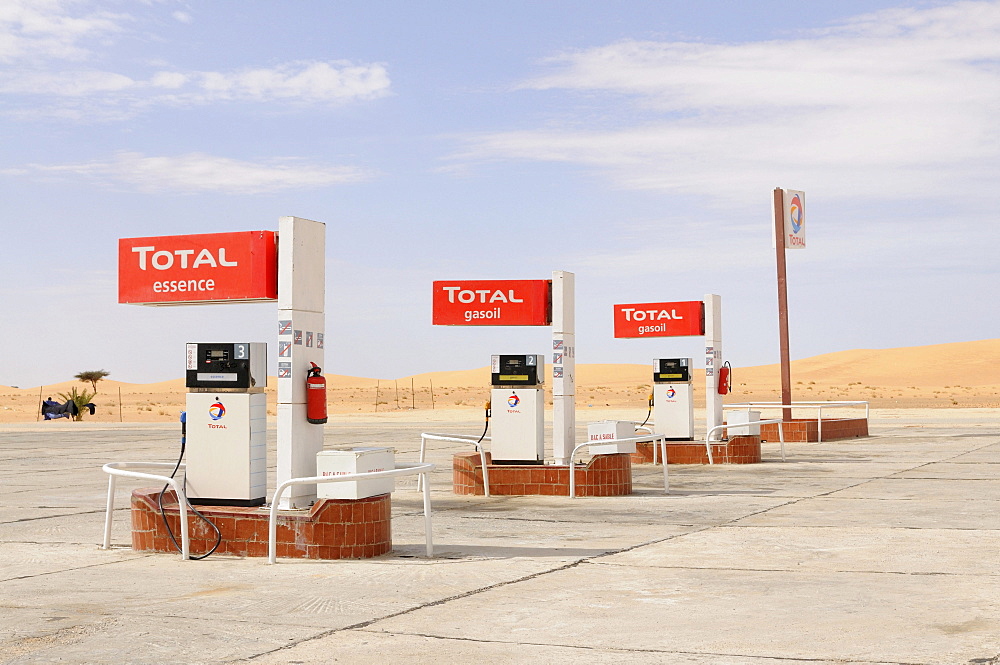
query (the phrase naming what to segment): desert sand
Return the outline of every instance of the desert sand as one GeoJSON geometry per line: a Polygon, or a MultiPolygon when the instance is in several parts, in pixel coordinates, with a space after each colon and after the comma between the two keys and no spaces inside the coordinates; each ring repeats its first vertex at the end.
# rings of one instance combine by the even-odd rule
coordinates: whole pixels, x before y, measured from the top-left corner
{"type": "MultiPolygon", "coordinates": [[[[1000,408],[1000,339],[880,350],[862,349],[825,354],[792,362],[793,401],[867,400],[873,408],[1000,408]]],[[[478,414],[489,397],[489,367],[459,371],[428,373],[394,379],[376,379],[327,374],[330,414],[394,414],[414,410],[461,410],[478,414]]],[[[147,384],[129,384],[106,379],[98,383],[96,415],[85,414],[84,420],[94,422],[175,422],[183,409],[186,392],[183,379],[147,384]]],[[[645,409],[651,385],[651,364],[578,364],[576,407],[645,409]]],[[[0,423],[23,423],[38,420],[40,399],[49,397],[61,401],[60,393],[91,387],[76,380],[28,389],[0,386],[0,423]]],[[[780,401],[779,365],[733,367],[733,391],[725,402],[780,401]]],[[[698,370],[694,381],[697,407],[704,405],[704,371],[698,370]]],[[[275,416],[276,378],[270,377],[268,390],[269,415],[275,416]]]]}

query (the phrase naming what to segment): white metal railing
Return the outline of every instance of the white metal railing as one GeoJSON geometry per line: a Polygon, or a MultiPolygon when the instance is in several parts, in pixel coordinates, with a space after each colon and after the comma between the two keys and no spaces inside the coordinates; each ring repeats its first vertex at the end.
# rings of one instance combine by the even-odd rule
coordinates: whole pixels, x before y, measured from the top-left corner
{"type": "MultiPolygon", "coordinates": [[[[753,421],[744,423],[736,423],[719,425],[712,428],[706,433],[705,443],[709,464],[714,464],[711,447],[713,442],[711,439],[712,434],[717,431],[721,431],[728,428],[733,429],[741,427],[757,426],[765,424],[777,424],[779,433],[782,461],[785,461],[785,452],[783,428],[783,423],[782,419],[753,421]]],[[[728,440],[726,443],[728,452],[728,440]]],[[[714,443],[720,443],[719,440],[714,443]]]]}
{"type": "Polygon", "coordinates": [[[766,408],[770,409],[777,408],[785,409],[800,408],[817,408],[817,440],[822,442],[822,412],[824,408],[833,408],[856,407],[864,404],[865,410],[865,419],[869,420],[870,410],[869,401],[800,401],[787,404],[779,402],[755,402],[736,404],[724,404],[722,409],[738,409],[750,411],[755,408],[766,408]]]}
{"type": "MultiPolygon", "coordinates": [[[[482,445],[482,441],[491,441],[491,437],[481,437],[474,435],[422,433],[419,457],[419,463],[425,463],[426,441],[431,440],[458,443],[472,443],[475,447],[480,456],[481,464],[483,470],[484,488],[485,496],[490,497],[488,469],[485,451],[482,445]]],[[[418,491],[421,487],[420,483],[423,476],[418,479],[418,491]]]]}
{"type": "MultiPolygon", "coordinates": [[[[642,431],[646,432],[650,434],[654,434],[653,425],[648,426],[640,424],[633,422],[636,431],[642,431]]],[[[657,453],[659,449],[655,444],[653,447],[653,456],[652,463],[654,466],[657,462],[657,453]]],[[[665,455],[662,459],[666,459],[665,455]]]]}
{"type": "Polygon", "coordinates": [[[104,472],[109,474],[108,490],[104,537],[102,549],[110,549],[110,544],[116,482],[116,477],[127,477],[161,482],[172,487],[175,491],[179,507],[181,537],[182,545],[182,559],[186,560],[190,558],[190,545],[188,533],[187,514],[186,506],[187,500],[182,488],[181,482],[171,477],[127,470],[131,468],[175,468],[184,469],[186,465],[173,463],[149,462],[117,462],[105,464],[102,468],[104,472]]]}
{"type": "MultiPolygon", "coordinates": [[[[276,554],[277,546],[276,539],[278,506],[282,495],[290,486],[302,484],[314,484],[363,480],[390,477],[417,473],[423,476],[436,467],[432,463],[409,463],[395,462],[395,469],[375,472],[363,472],[334,476],[323,476],[296,478],[289,479],[281,483],[275,491],[271,503],[269,518],[268,549],[268,564],[276,564],[276,554]]],[[[428,482],[424,479],[422,484],[425,528],[425,541],[427,557],[433,557],[430,492],[428,482]]]]}
{"type": "Polygon", "coordinates": [[[578,444],[572,450],[569,461],[569,494],[570,498],[575,498],[575,467],[574,458],[578,450],[582,448],[597,445],[634,442],[640,442],[653,441],[658,442],[661,448],[663,462],[664,490],[665,493],[669,493],[668,464],[666,464],[666,436],[657,434],[651,434],[642,436],[600,441],[586,442],[578,444]]]}

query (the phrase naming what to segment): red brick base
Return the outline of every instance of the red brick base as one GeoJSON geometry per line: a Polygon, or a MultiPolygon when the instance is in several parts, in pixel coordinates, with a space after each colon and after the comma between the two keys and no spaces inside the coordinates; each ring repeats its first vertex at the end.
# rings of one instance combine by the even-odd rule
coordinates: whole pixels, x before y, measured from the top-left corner
{"type": "MultiPolygon", "coordinates": [[[[864,437],[868,437],[868,422],[866,418],[848,419],[824,419],[822,429],[823,442],[841,439],[864,437]]],[[[794,419],[783,423],[785,442],[818,442],[818,419],[794,419]]],[[[761,436],[765,441],[779,441],[777,424],[761,425],[761,436]]]]}
{"type": "MultiPolygon", "coordinates": [[[[546,495],[569,496],[569,467],[565,465],[493,465],[487,452],[487,460],[491,495],[546,495]]],[[[631,463],[629,454],[595,455],[587,465],[577,465],[575,471],[575,487],[577,496],[624,496],[632,493],[631,463]]],[[[483,472],[479,453],[457,453],[453,458],[453,489],[456,494],[471,495],[484,495],[483,472]]]]}
{"type": "MultiPolygon", "coordinates": [[[[761,436],[733,436],[726,442],[713,442],[712,447],[713,462],[717,464],[748,464],[761,462],[761,436]]],[[[704,442],[692,441],[667,441],[667,464],[708,464],[709,462],[704,442]]],[[[653,442],[641,442],[636,444],[636,452],[631,455],[632,462],[643,464],[653,463],[653,442]]],[[[657,447],[657,460],[660,454],[657,447]]]]}
{"type": "MultiPolygon", "coordinates": [[[[307,514],[278,514],[276,535],[278,557],[320,559],[369,558],[391,552],[391,494],[384,494],[359,500],[319,499],[307,514]]],[[[247,557],[265,557],[268,553],[268,512],[258,508],[214,506],[198,506],[198,510],[220,529],[222,540],[215,553],[247,557]]],[[[137,551],[177,552],[167,534],[157,504],[159,491],[155,489],[141,489],[133,491],[131,500],[132,548],[137,551]]],[[[188,523],[191,556],[196,556],[210,550],[217,538],[214,530],[189,510],[188,523]]],[[[164,511],[175,538],[180,542],[180,520],[176,496],[172,490],[164,494],[164,511]]]]}

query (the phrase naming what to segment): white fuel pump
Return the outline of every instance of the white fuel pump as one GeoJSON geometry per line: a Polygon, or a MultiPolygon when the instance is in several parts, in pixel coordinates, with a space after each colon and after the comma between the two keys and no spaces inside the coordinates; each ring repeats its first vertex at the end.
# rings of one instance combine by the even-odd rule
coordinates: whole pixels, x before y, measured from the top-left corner
{"type": "Polygon", "coordinates": [[[542,464],[544,460],[544,357],[540,355],[493,355],[491,365],[491,455],[493,464],[542,464]]]}
{"type": "Polygon", "coordinates": [[[266,433],[267,421],[265,389],[266,385],[266,343],[188,343],[187,347],[186,398],[187,420],[187,438],[185,491],[192,504],[209,505],[256,506],[266,503],[266,433]]]}
{"type": "Polygon", "coordinates": [[[691,373],[692,362],[690,358],[663,358],[653,360],[653,412],[655,433],[666,436],[670,440],[694,440],[694,418],[691,373]]]}

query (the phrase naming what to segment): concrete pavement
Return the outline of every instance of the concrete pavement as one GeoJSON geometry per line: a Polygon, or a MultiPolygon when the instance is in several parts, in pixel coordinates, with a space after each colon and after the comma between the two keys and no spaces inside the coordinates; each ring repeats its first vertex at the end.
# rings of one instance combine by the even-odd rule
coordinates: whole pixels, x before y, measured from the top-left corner
{"type": "MultiPolygon", "coordinates": [[[[671,493],[664,496],[660,468],[634,466],[634,495],[619,498],[459,497],[451,494],[451,455],[462,447],[436,441],[429,458],[439,465],[432,478],[436,558],[423,558],[422,503],[412,479],[399,482],[393,497],[393,554],[371,560],[326,562],[213,557],[184,563],[178,555],[133,553],[129,546],[128,482],[120,483],[111,551],[100,550],[107,479],[99,467],[109,461],[173,461],[177,452],[177,426],[43,423],[0,427],[0,663],[277,663],[514,662],[675,663],[688,665],[953,664],[1000,663],[1000,410],[875,412],[869,439],[788,446],[788,462],[781,463],[776,444],[764,444],[764,464],[743,466],[671,466],[671,493]]],[[[428,422],[416,413],[388,418],[354,417],[327,427],[327,446],[391,444],[400,460],[415,460],[420,431],[479,433],[481,421],[428,422]]]]}

